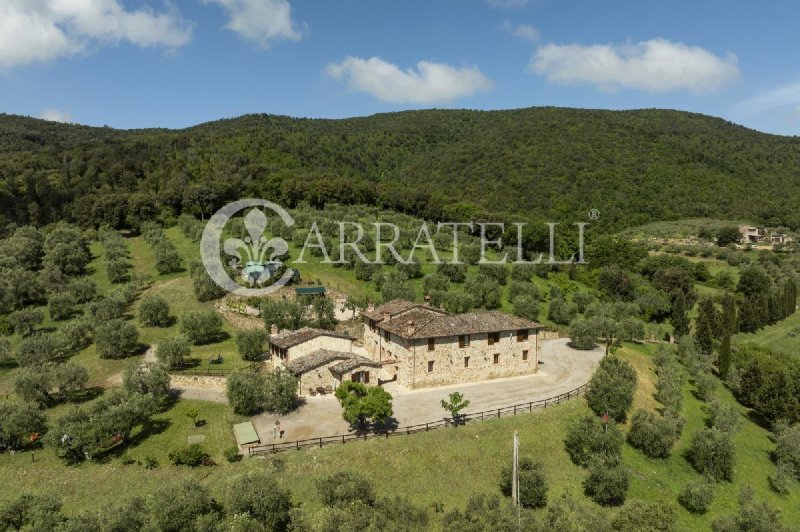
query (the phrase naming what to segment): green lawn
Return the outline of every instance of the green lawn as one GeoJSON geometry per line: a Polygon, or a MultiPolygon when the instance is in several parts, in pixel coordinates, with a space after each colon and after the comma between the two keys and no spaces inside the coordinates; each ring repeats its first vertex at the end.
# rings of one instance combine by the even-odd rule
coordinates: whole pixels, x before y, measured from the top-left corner
{"type": "Polygon", "coordinates": [[[754,333],[740,333],[733,337],[736,344],[752,343],[769,349],[778,352],[782,352],[796,356],[800,351],[800,312],[796,312],[785,319],[773,325],[768,326],[754,333]]]}

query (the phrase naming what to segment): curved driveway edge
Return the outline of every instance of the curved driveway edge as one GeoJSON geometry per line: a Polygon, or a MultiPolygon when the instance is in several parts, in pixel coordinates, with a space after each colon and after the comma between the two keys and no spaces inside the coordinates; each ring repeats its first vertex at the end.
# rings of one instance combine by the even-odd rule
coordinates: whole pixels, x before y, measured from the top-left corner
{"type": "MultiPolygon", "coordinates": [[[[554,397],[579,387],[589,381],[605,351],[600,348],[590,351],[575,350],[567,346],[569,339],[540,340],[539,371],[537,375],[496,379],[477,383],[460,384],[414,390],[407,390],[390,384],[384,387],[393,395],[394,417],[400,427],[440,420],[446,415],[439,402],[453,391],[460,391],[471,402],[466,412],[479,412],[554,397]]],[[[256,416],[252,420],[263,444],[349,434],[353,432],[342,418],[342,409],[334,396],[306,397],[306,404],[286,416],[267,414],[256,416]],[[277,418],[284,433],[283,440],[273,438],[273,425],[277,418]]]]}

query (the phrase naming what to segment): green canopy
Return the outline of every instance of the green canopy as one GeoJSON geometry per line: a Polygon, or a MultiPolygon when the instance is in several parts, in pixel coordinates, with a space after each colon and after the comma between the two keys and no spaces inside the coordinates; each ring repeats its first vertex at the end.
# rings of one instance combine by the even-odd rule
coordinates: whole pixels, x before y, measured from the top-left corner
{"type": "Polygon", "coordinates": [[[299,295],[325,295],[326,291],[325,287],[321,286],[313,286],[311,287],[299,287],[295,288],[296,294],[299,295]]]}

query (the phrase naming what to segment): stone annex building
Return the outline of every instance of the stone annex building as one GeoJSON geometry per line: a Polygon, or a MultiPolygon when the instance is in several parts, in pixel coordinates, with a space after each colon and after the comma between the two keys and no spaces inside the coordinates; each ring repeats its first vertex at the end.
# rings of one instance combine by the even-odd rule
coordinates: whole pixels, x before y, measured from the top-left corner
{"type": "Polygon", "coordinates": [[[538,369],[539,332],[542,326],[535,322],[499,312],[480,312],[453,314],[425,305],[402,300],[395,300],[362,312],[364,323],[364,348],[354,345],[354,338],[342,333],[318,329],[304,328],[294,331],[279,331],[273,327],[270,336],[270,349],[274,366],[288,371],[299,379],[299,394],[304,395],[334,391],[343,381],[350,380],[372,386],[394,381],[409,389],[481,381],[495,378],[534,374],[538,369]]]}

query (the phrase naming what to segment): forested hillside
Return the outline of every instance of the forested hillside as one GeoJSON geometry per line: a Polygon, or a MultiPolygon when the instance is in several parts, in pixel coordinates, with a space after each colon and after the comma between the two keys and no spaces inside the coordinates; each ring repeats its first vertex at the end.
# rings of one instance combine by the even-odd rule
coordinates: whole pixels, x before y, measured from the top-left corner
{"type": "Polygon", "coordinates": [[[64,218],[85,225],[107,224],[117,228],[137,227],[143,219],[186,212],[205,217],[228,200],[251,196],[270,198],[291,207],[303,199],[318,207],[327,202],[372,204],[433,219],[472,219],[513,214],[525,219],[585,220],[589,208],[601,211],[601,223],[617,229],[653,221],[698,216],[747,219],[773,226],[800,227],[800,138],[768,135],[703,115],[664,110],[606,111],[547,108],[502,111],[425,110],[340,120],[313,120],[264,115],[250,115],[179,130],[156,129],[128,131],[53,123],[19,116],[0,115],[0,224],[43,224],[64,218]]]}

